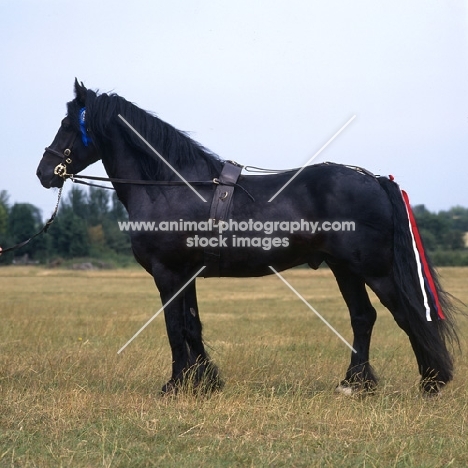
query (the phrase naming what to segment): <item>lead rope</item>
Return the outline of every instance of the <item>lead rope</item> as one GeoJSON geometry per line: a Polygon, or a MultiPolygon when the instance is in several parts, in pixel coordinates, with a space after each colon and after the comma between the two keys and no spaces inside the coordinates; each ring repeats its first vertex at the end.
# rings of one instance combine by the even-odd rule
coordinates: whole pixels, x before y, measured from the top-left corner
{"type": "Polygon", "coordinates": [[[1,254],[21,248],[29,243],[33,239],[43,233],[46,233],[50,226],[54,221],[58,211],[59,206],[63,188],[63,185],[59,190],[58,195],[57,202],[54,210],[49,220],[45,224],[42,229],[26,240],[19,243],[11,247],[7,248],[1,250],[1,254]]]}

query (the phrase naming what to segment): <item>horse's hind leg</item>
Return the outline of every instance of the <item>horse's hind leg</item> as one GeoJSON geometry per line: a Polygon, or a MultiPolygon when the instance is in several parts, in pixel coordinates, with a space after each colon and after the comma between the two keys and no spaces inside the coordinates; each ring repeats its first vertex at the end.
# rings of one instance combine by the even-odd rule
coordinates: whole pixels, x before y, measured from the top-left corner
{"type": "Polygon", "coordinates": [[[424,319],[419,319],[418,312],[411,309],[408,304],[403,303],[400,297],[395,282],[391,276],[376,278],[366,278],[367,283],[379,298],[381,302],[392,314],[399,327],[404,330],[408,336],[418,364],[419,372],[421,376],[421,388],[427,394],[437,394],[441,387],[452,379],[453,364],[451,357],[443,340],[434,330],[439,324],[434,321],[428,322],[424,319]],[[409,314],[413,314],[412,321],[409,314]],[[433,335],[428,335],[431,330],[433,335]]]}
{"type": "Polygon", "coordinates": [[[339,392],[349,395],[357,391],[373,391],[376,385],[377,380],[373,370],[369,362],[369,351],[372,331],[376,318],[376,312],[374,308],[371,304],[365,286],[364,279],[350,271],[346,266],[329,264],[334,274],[343,297],[349,309],[354,338],[353,339],[353,347],[356,352],[352,351],[351,356],[351,361],[343,381],[341,381],[336,390],[339,392]]]}

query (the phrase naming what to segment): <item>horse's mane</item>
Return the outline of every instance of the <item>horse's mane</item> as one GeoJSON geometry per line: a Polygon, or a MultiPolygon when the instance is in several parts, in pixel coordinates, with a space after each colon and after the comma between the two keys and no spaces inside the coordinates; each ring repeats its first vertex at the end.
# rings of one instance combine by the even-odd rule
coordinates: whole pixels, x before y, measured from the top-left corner
{"type": "Polygon", "coordinates": [[[182,171],[186,168],[205,166],[213,177],[219,174],[223,161],[217,156],[192,139],[185,133],[164,122],[155,115],[141,109],[134,104],[115,94],[98,94],[88,89],[86,103],[86,116],[91,132],[103,143],[111,137],[115,138],[115,134],[112,130],[115,125],[119,126],[118,134],[122,136],[128,144],[134,148],[137,154],[136,159],[139,165],[143,178],[155,180],[161,180],[173,177],[173,172],[154,153],[118,116],[119,114],[134,127],[143,138],[147,141],[178,171],[182,171]]]}

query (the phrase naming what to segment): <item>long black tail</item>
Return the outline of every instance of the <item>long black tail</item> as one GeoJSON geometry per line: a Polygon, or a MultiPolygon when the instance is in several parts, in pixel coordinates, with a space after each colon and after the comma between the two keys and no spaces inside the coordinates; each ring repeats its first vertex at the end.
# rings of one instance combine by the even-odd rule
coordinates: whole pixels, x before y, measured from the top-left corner
{"type": "Polygon", "coordinates": [[[437,274],[432,266],[428,264],[429,271],[432,278],[444,318],[440,318],[437,309],[436,301],[426,283],[425,287],[427,303],[430,307],[430,321],[427,317],[423,294],[421,288],[408,218],[408,213],[399,187],[396,183],[385,177],[379,177],[380,184],[387,194],[391,202],[393,209],[394,241],[394,256],[393,273],[398,295],[399,307],[399,313],[403,314],[402,321],[407,332],[416,355],[423,380],[430,380],[441,383],[446,383],[453,379],[453,360],[451,352],[454,344],[459,344],[454,321],[455,308],[450,297],[441,287],[437,274]]]}

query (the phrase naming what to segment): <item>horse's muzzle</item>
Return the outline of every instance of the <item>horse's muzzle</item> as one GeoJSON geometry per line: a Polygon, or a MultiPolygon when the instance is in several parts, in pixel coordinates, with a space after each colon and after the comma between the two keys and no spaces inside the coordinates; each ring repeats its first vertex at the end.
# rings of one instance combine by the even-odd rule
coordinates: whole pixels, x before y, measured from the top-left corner
{"type": "Polygon", "coordinates": [[[53,187],[57,188],[61,188],[64,183],[64,179],[50,170],[44,171],[40,163],[37,169],[36,174],[43,187],[48,189],[53,187]]]}

